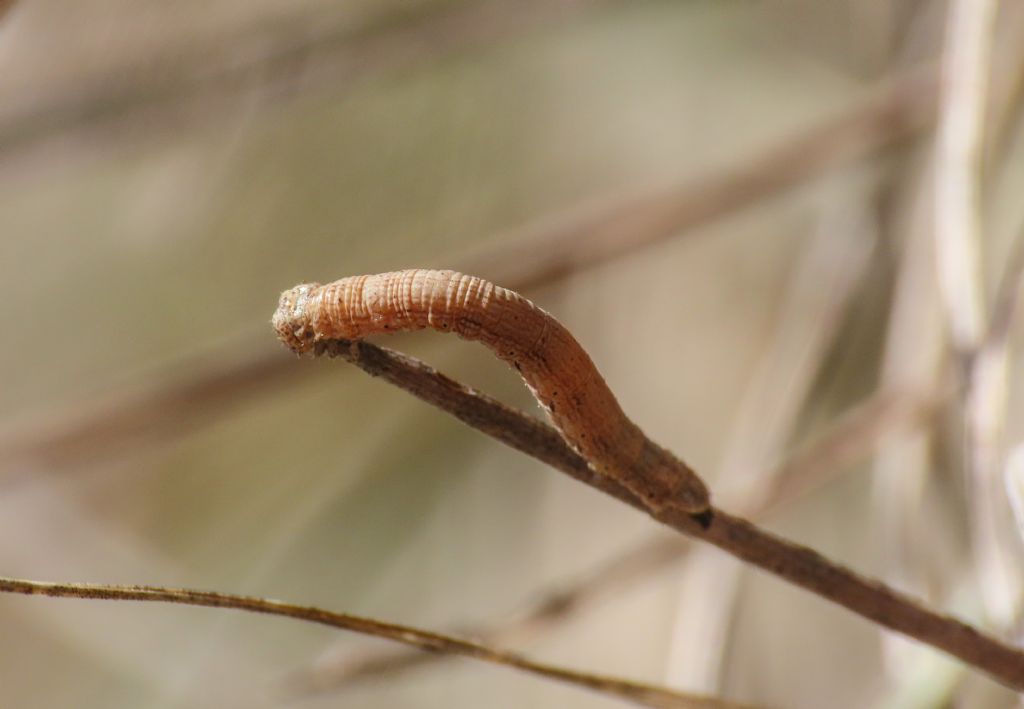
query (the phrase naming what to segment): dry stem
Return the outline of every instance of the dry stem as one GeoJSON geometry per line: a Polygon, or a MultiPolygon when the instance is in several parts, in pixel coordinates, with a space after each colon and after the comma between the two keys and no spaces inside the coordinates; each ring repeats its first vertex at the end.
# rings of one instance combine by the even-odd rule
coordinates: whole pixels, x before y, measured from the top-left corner
{"type": "MultiPolygon", "coordinates": [[[[845,412],[825,431],[765,475],[773,485],[745,490],[732,503],[744,516],[761,519],[829,482],[887,438],[916,427],[934,410],[936,403],[916,393],[898,393],[878,391],[845,412]]],[[[509,622],[496,625],[479,624],[465,627],[461,634],[500,644],[552,630],[591,607],[600,599],[646,580],[685,559],[693,547],[687,538],[659,535],[635,545],[573,582],[542,592],[509,622]]],[[[446,659],[445,655],[430,655],[404,649],[389,649],[331,662],[324,667],[310,668],[296,673],[291,682],[298,693],[306,694],[338,689],[343,685],[392,675],[446,659]]]]}
{"type": "Polygon", "coordinates": [[[644,508],[640,500],[612,480],[594,473],[585,460],[570,449],[552,427],[464,386],[413,358],[368,343],[341,340],[324,343],[319,349],[322,354],[344,358],[374,376],[379,376],[502,442],[540,460],[582,482],[648,514],[680,532],[708,542],[742,560],[762,568],[885,627],[940,649],[983,671],[1012,688],[1024,691],[1024,652],[983,633],[957,619],[924,608],[914,599],[831,561],[815,551],[761,530],[747,521],[715,508],[711,524],[705,529],[690,516],[670,510],[655,514],[644,508]]]}
{"type": "Polygon", "coordinates": [[[493,649],[480,644],[407,626],[270,599],[213,592],[152,586],[126,586],[68,583],[50,583],[0,577],[0,592],[86,599],[155,602],[235,609],[255,613],[281,616],[342,629],[391,640],[427,651],[454,654],[508,667],[601,692],[644,706],[668,709],[740,709],[741,705],[711,698],[679,693],[662,687],[605,676],[573,671],[547,664],[535,662],[513,653],[493,649]]]}
{"type": "Polygon", "coordinates": [[[964,379],[963,404],[965,431],[962,469],[970,487],[971,534],[980,591],[989,618],[1001,626],[1007,626],[1017,613],[1022,580],[1014,554],[1006,545],[1010,512],[999,479],[1003,453],[1002,437],[1005,426],[1008,366],[1004,348],[983,346],[988,326],[982,268],[982,246],[985,239],[981,205],[981,182],[989,77],[998,3],[994,0],[953,0],[949,6],[943,68],[946,81],[942,91],[937,139],[935,225],[939,278],[954,354],[962,359],[964,379]]]}

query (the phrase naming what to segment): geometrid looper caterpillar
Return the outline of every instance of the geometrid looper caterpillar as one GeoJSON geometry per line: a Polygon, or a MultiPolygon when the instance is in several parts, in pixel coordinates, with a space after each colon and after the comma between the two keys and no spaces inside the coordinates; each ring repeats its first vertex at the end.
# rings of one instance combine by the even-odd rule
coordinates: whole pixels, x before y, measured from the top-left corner
{"type": "Polygon", "coordinates": [[[326,285],[304,284],[284,292],[272,322],[281,340],[297,353],[310,352],[318,342],[336,339],[359,339],[374,334],[430,328],[480,342],[518,371],[567,443],[586,459],[595,471],[620,483],[656,511],[672,507],[703,518],[710,509],[709,494],[705,484],[685,463],[651,440],[627,417],[584,349],[557,320],[522,296],[479,278],[448,271],[416,269],[345,278],[326,285]]]}

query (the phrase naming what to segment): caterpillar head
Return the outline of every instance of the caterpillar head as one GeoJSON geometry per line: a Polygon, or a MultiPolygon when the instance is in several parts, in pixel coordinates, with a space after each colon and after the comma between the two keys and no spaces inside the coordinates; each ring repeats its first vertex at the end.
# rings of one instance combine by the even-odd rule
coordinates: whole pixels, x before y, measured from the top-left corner
{"type": "Polygon", "coordinates": [[[296,353],[303,353],[311,350],[315,341],[315,332],[312,326],[309,309],[310,294],[321,285],[317,283],[300,285],[285,291],[281,294],[278,307],[272,318],[272,324],[280,340],[296,353]]]}

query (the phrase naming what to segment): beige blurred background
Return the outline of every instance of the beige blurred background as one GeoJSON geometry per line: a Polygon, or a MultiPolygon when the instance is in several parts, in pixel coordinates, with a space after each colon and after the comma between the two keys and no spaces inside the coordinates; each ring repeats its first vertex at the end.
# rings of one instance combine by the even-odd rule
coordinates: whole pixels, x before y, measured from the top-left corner
{"type": "MultiPolygon", "coordinates": [[[[1009,455],[1023,435],[1016,326],[1002,355],[1009,375],[982,413],[988,457],[972,467],[955,351],[950,348],[934,258],[935,68],[942,54],[946,4],[929,0],[646,1],[388,0],[384,2],[20,0],[0,20],[0,357],[0,575],[54,580],[165,584],[270,596],[435,629],[506,630],[492,641],[546,661],[774,707],[1015,707],[1016,698],[986,678],[707,548],[624,569],[622,560],[673,538],[654,523],[340,362],[299,361],[284,354],[268,325],[279,292],[299,282],[418,266],[465,268],[523,290],[575,332],[637,423],[704,473],[725,509],[748,509],[764,493],[784,500],[765,520],[769,527],[1013,640],[1017,637],[1022,586],[1020,537],[1011,510],[1020,478],[1009,455]],[[521,616],[557,589],[589,587],[588,601],[525,627],[521,616]],[[836,441],[801,463],[778,470],[830,434],[836,441]]],[[[342,684],[330,679],[346,667],[393,649],[381,641],[279,619],[196,608],[0,597],[0,695],[9,707],[616,707],[622,702],[499,668],[456,659],[342,684]]],[[[999,301],[1024,216],[1020,101],[1024,8],[1006,1],[994,33],[979,239],[986,313],[999,301]]],[[[384,342],[539,416],[520,382],[479,347],[425,332],[384,342]]]]}

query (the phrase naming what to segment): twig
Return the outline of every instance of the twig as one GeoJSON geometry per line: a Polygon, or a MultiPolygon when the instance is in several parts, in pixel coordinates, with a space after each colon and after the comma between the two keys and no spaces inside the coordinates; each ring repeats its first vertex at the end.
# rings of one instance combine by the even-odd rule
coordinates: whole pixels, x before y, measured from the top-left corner
{"type": "MultiPolygon", "coordinates": [[[[765,345],[750,376],[733,421],[725,454],[716,470],[715,491],[720,501],[728,491],[748,491],[752,496],[775,487],[774,467],[766,468],[764,461],[777,461],[794,431],[800,412],[806,404],[822,362],[833,345],[843,317],[860,288],[869,265],[876,235],[865,214],[867,195],[850,180],[840,180],[838,195],[828,193],[820,223],[808,237],[788,276],[786,288],[765,345]]],[[[745,567],[705,546],[683,569],[674,611],[672,640],[667,658],[669,683],[708,692],[721,685],[723,667],[730,643],[728,639],[745,567]]]]}
{"type": "MultiPolygon", "coordinates": [[[[532,602],[512,621],[495,625],[477,624],[461,626],[458,634],[476,638],[486,643],[502,645],[522,642],[545,630],[549,630],[581,612],[602,597],[624,586],[649,577],[684,558],[691,546],[688,541],[673,535],[645,541],[613,559],[570,585],[548,591],[532,602]]],[[[402,648],[387,648],[377,652],[371,652],[343,661],[328,661],[317,666],[301,669],[288,678],[288,692],[298,697],[307,696],[339,689],[357,682],[378,679],[447,660],[448,656],[422,653],[402,648]]]]}
{"type": "MultiPolygon", "coordinates": [[[[743,516],[760,519],[775,513],[779,508],[821,487],[866,455],[881,441],[919,423],[935,408],[935,403],[911,393],[876,392],[838,417],[830,427],[794,453],[768,476],[775,483],[768,488],[760,486],[744,491],[729,501],[743,516]]],[[[573,582],[540,594],[509,622],[496,625],[478,624],[464,627],[462,634],[482,639],[489,643],[505,643],[546,631],[579,615],[604,597],[645,580],[682,561],[693,548],[687,538],[657,536],[635,545],[573,582]]],[[[389,676],[444,660],[445,656],[391,649],[334,662],[298,672],[289,683],[298,693],[305,694],[338,689],[343,685],[389,676]]]]}
{"type": "MultiPolygon", "coordinates": [[[[911,598],[833,562],[813,550],[761,530],[749,522],[715,508],[712,523],[706,529],[689,515],[668,509],[650,516],[682,533],[702,539],[739,558],[772,573],[879,624],[951,654],[1014,689],[1024,690],[1024,652],[985,634],[955,618],[930,611],[911,598]]],[[[611,479],[594,472],[584,459],[569,448],[554,428],[460,384],[413,358],[363,342],[338,340],[321,344],[321,353],[349,360],[371,375],[381,377],[502,442],[548,464],[578,480],[650,515],[638,498],[611,479]]]]}
{"type": "MultiPolygon", "coordinates": [[[[931,156],[915,145],[916,157],[911,156],[909,171],[887,190],[891,203],[885,208],[895,237],[897,265],[889,307],[879,376],[880,386],[892,390],[945,391],[956,382],[944,372],[942,337],[935,270],[934,214],[931,156]]],[[[923,580],[932,578],[924,568],[931,558],[921,553],[922,545],[932,542],[931,521],[924,519],[926,482],[936,467],[931,463],[934,421],[895,445],[880,447],[872,465],[872,494],[870,517],[875,539],[884,540],[879,546],[883,579],[897,587],[920,594],[932,590],[923,580]]],[[[931,53],[936,40],[935,18],[942,8],[923,5],[914,14],[900,53],[902,62],[922,52],[931,53]]],[[[889,680],[899,682],[910,673],[904,661],[910,655],[930,656],[926,648],[911,646],[902,636],[882,636],[881,655],[889,680]]]]}
{"type": "Polygon", "coordinates": [[[628,417],[586,351],[560,322],[523,296],[478,277],[447,270],[410,269],[379,274],[346,277],[327,284],[301,284],[282,293],[271,322],[279,339],[297,354],[313,352],[322,342],[430,328],[485,345],[499,359],[515,369],[565,440],[601,474],[614,479],[653,509],[678,508],[706,522],[710,504],[707,486],[686,463],[652,440],[628,417]]]}
{"type": "Polygon", "coordinates": [[[711,698],[679,693],[662,687],[605,676],[580,672],[529,660],[517,654],[498,650],[476,643],[412,627],[270,599],[213,592],[152,586],[124,586],[99,584],[51,583],[0,577],[0,592],[86,599],[155,602],[233,609],[256,613],[280,616],[337,628],[394,641],[426,651],[455,654],[494,664],[502,665],[617,697],[644,706],[668,709],[739,709],[742,705],[711,698]]]}
{"type": "Polygon", "coordinates": [[[695,229],[781,193],[830,170],[883,148],[924,126],[933,115],[937,84],[931,67],[915,69],[873,88],[867,95],[844,110],[732,166],[706,173],[677,185],[665,185],[632,194],[592,201],[538,222],[535,226],[505,237],[459,263],[467,273],[477,273],[518,290],[529,290],[648,246],[686,230],[695,229]]]}

